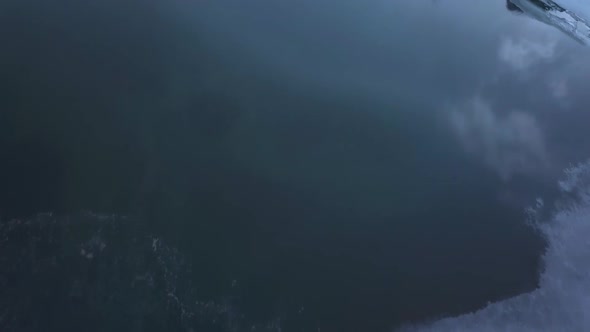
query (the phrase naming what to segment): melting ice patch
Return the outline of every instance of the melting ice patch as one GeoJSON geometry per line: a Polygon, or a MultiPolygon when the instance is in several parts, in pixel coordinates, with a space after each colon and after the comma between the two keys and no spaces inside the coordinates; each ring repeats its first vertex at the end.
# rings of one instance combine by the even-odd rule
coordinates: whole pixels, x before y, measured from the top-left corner
{"type": "Polygon", "coordinates": [[[555,27],[568,35],[577,41],[583,44],[590,44],[590,26],[588,19],[590,12],[590,5],[584,1],[580,0],[564,0],[560,1],[544,0],[507,0],[529,16],[541,22],[555,27]]]}
{"type": "MultiPolygon", "coordinates": [[[[491,304],[479,311],[452,318],[447,318],[428,325],[401,328],[401,331],[516,331],[520,332],[535,331],[556,331],[579,332],[590,331],[590,161],[567,169],[565,179],[558,184],[568,198],[561,203],[548,221],[535,221],[534,224],[546,238],[548,244],[543,258],[544,270],[541,275],[539,289],[504,301],[491,304]]],[[[536,209],[543,209],[544,203],[538,202],[536,209]]]]}

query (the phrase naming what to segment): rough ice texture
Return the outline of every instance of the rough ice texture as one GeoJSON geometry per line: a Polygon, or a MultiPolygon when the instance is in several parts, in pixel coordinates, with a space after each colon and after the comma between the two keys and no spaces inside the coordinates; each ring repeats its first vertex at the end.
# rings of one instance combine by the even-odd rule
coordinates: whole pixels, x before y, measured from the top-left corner
{"type": "Polygon", "coordinates": [[[590,44],[590,24],[588,24],[588,17],[590,17],[590,3],[583,0],[561,0],[557,1],[545,0],[509,0],[516,6],[529,16],[544,23],[555,27],[570,36],[570,37],[583,44],[590,44]]]}
{"type": "MultiPolygon", "coordinates": [[[[204,271],[194,271],[178,250],[165,244],[163,240],[146,234],[140,222],[131,218],[84,213],[65,217],[44,214],[25,220],[16,219],[7,221],[0,220],[0,331],[183,331],[241,331],[244,323],[231,297],[205,299],[200,296],[192,282],[193,273],[208,273],[204,271]]],[[[253,326],[257,331],[270,332],[280,331],[280,320],[253,326]]]]}

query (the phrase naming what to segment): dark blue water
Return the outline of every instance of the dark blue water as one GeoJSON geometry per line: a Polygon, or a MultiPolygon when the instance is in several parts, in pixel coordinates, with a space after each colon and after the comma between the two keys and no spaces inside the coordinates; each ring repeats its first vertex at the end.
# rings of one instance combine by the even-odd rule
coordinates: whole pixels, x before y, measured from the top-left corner
{"type": "MultiPolygon", "coordinates": [[[[539,105],[559,104],[525,82],[532,77],[553,77],[550,71],[538,66],[525,75],[503,62],[498,50],[504,38],[519,38],[529,22],[508,12],[504,2],[459,4],[454,1],[370,2],[301,1],[297,3],[220,1],[215,2],[93,1],[86,3],[65,0],[49,3],[38,1],[4,1],[0,6],[1,73],[0,106],[0,220],[27,220],[41,212],[84,220],[81,210],[132,218],[134,227],[109,235],[119,242],[134,235],[147,241],[137,247],[149,247],[148,234],[181,251],[188,267],[179,269],[188,301],[231,302],[234,323],[217,326],[212,315],[202,315],[196,330],[245,331],[254,326],[281,327],[282,331],[386,331],[402,324],[467,312],[537,287],[543,241],[525,223],[524,207],[534,203],[535,196],[551,193],[556,170],[579,149],[559,145],[575,137],[560,134],[558,123],[579,123],[574,116],[554,120],[539,105]],[[535,108],[545,136],[556,138],[542,147],[555,157],[546,165],[538,161],[511,162],[508,151],[540,157],[536,150],[524,153],[522,141],[499,141],[497,155],[475,152],[459,140],[449,117],[454,107],[476,96],[490,100],[499,119],[512,108],[535,108]]],[[[27,320],[41,319],[52,306],[52,319],[12,330],[75,329],[78,324],[63,325],[73,299],[65,289],[31,308],[27,320]]],[[[149,319],[138,325],[126,324],[142,318],[122,315],[104,330],[148,330],[149,319]]],[[[188,330],[188,326],[153,316],[163,330],[188,330]]],[[[108,280],[108,265],[92,272],[61,272],[108,280]]],[[[130,303],[160,303],[167,297],[162,290],[150,300],[130,296],[130,303]]],[[[93,301],[85,313],[94,320],[107,302],[93,301]]],[[[47,257],[59,257],[77,245],[46,248],[47,257]]],[[[136,272],[132,271],[108,285],[126,288],[136,272]]],[[[74,230],[67,238],[75,243],[88,237],[74,230]]],[[[20,296],[13,292],[3,304],[8,306],[20,296]]],[[[129,262],[143,256],[127,255],[129,262]]],[[[565,38],[557,41],[572,47],[565,38]]]]}

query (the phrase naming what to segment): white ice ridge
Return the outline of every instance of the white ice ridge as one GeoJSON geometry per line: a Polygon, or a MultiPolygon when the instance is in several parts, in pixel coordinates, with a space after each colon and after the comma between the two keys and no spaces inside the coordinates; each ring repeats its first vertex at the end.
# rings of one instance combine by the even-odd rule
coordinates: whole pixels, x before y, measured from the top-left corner
{"type": "MultiPolygon", "coordinates": [[[[535,224],[546,238],[548,245],[543,257],[544,269],[540,277],[540,286],[535,291],[492,304],[476,312],[441,320],[428,325],[405,327],[401,331],[463,332],[467,331],[480,332],[496,331],[511,332],[531,332],[535,331],[558,332],[583,332],[590,331],[590,162],[567,169],[565,179],[559,183],[566,198],[548,221],[536,221],[535,224]]],[[[538,204],[537,208],[542,209],[544,204],[538,204]]]]}
{"type": "Polygon", "coordinates": [[[507,0],[509,1],[527,15],[539,21],[557,28],[579,42],[586,45],[590,44],[590,25],[587,18],[590,17],[590,3],[585,0],[562,0],[558,1],[546,0],[507,0]]]}

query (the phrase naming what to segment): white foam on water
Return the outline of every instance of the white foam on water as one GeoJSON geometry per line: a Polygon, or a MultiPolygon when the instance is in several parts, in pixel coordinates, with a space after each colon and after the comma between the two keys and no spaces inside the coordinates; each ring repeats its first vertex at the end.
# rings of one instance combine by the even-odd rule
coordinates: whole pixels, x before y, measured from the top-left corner
{"type": "MultiPolygon", "coordinates": [[[[544,235],[547,241],[547,247],[543,257],[544,269],[540,277],[540,286],[535,291],[492,304],[476,312],[462,315],[457,317],[443,319],[427,325],[401,328],[401,331],[521,331],[581,332],[590,331],[590,162],[568,168],[565,172],[565,179],[558,184],[567,198],[558,204],[549,221],[538,220],[534,222],[535,227],[544,235]]],[[[542,209],[545,204],[539,202],[536,208],[542,209]]]]}

